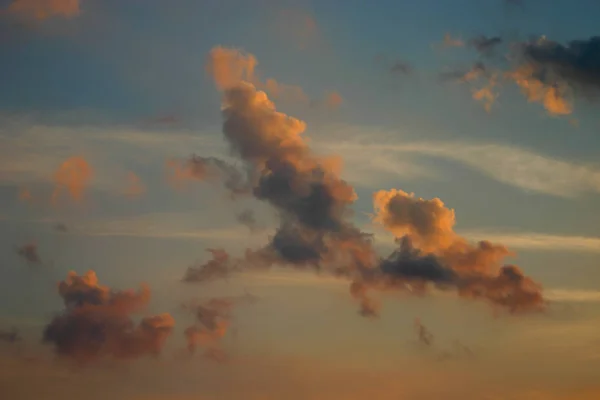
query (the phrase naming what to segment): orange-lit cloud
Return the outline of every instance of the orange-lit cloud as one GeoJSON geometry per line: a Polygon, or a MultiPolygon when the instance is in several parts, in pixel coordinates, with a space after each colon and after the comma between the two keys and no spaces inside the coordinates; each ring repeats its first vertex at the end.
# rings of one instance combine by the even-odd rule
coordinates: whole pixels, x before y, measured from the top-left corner
{"type": "Polygon", "coordinates": [[[150,289],[143,284],[138,292],[132,290],[116,291],[99,284],[96,274],[91,270],[80,276],[71,271],[65,280],[59,283],[58,290],[66,308],[63,313],[53,318],[44,330],[44,342],[54,345],[57,354],[74,360],[80,363],[91,362],[104,358],[127,359],[159,354],[174,326],[175,322],[169,314],[161,314],[143,318],[136,326],[130,317],[145,309],[150,299],[150,289]]]}
{"type": "Polygon", "coordinates": [[[52,194],[52,202],[56,205],[62,193],[68,194],[73,201],[80,202],[83,198],[85,189],[90,183],[93,176],[93,170],[87,161],[83,157],[75,156],[64,161],[57,170],[54,175],[55,188],[52,194]]]}
{"type": "Polygon", "coordinates": [[[495,75],[489,79],[487,84],[483,87],[479,89],[473,90],[472,95],[474,100],[482,102],[485,110],[490,113],[493,105],[495,101],[498,96],[498,94],[494,92],[494,88],[497,83],[497,79],[495,75]]]}
{"type": "Polygon", "coordinates": [[[512,312],[543,309],[545,302],[541,293],[541,287],[514,265],[502,265],[502,260],[512,254],[505,246],[484,241],[474,244],[470,243],[454,231],[455,217],[454,211],[447,208],[440,199],[426,200],[417,198],[402,191],[393,189],[389,191],[379,191],[374,194],[375,221],[400,238],[401,248],[383,262],[383,270],[388,270],[388,280],[384,286],[391,284],[395,286],[422,284],[428,280],[443,285],[457,286],[459,295],[469,298],[482,299],[512,312]]]}
{"type": "Polygon", "coordinates": [[[241,82],[248,82],[258,89],[263,90],[269,94],[271,98],[283,101],[296,102],[306,104],[318,104],[331,109],[335,109],[339,107],[343,101],[342,97],[335,91],[325,93],[324,99],[311,101],[309,97],[300,86],[281,83],[275,79],[271,78],[261,79],[257,71],[258,61],[253,55],[238,49],[226,48],[218,46],[212,49],[208,57],[205,70],[212,76],[216,85],[221,91],[233,87],[241,82]]]}
{"type": "Polygon", "coordinates": [[[146,192],[146,188],[140,177],[130,170],[127,175],[127,186],[124,191],[124,195],[130,198],[136,198],[141,196],[146,192]]]}
{"type": "Polygon", "coordinates": [[[41,20],[53,17],[63,17],[68,18],[77,16],[80,12],[80,4],[79,0],[13,0],[6,10],[7,12],[41,20]]]}
{"type": "MultiPolygon", "coordinates": [[[[256,178],[251,192],[257,199],[267,202],[277,210],[280,217],[280,225],[265,248],[247,251],[243,260],[230,260],[226,254],[214,253],[215,258],[204,266],[188,270],[185,280],[189,280],[189,273],[213,276],[212,271],[231,271],[238,267],[269,266],[274,264],[310,267],[352,280],[351,295],[360,302],[362,316],[376,316],[379,305],[366,294],[371,288],[424,292],[430,284],[455,290],[463,297],[482,299],[513,312],[540,308],[543,304],[540,289],[514,266],[502,266],[501,262],[509,253],[505,247],[484,241],[472,244],[454,232],[454,211],[447,208],[440,199],[424,200],[399,190],[381,191],[374,195],[375,219],[399,238],[399,248],[388,257],[378,261],[369,236],[353,225],[350,219],[350,207],[356,199],[354,189],[340,177],[341,167],[338,157],[317,157],[302,136],[307,126],[304,122],[277,111],[272,101],[251,82],[241,80],[223,90],[223,133],[234,154],[240,157],[256,178]],[[507,300],[501,293],[511,293],[507,300]]],[[[218,87],[223,88],[221,74],[215,74],[214,79],[218,87]]]]}
{"type": "Polygon", "coordinates": [[[234,86],[241,81],[255,82],[255,68],[258,63],[256,59],[253,55],[245,53],[237,49],[230,49],[218,46],[212,49],[209,54],[208,61],[206,65],[206,72],[211,75],[219,89],[223,90],[234,86]]]}
{"type": "Polygon", "coordinates": [[[373,194],[373,201],[376,214],[374,220],[379,223],[397,237],[409,235],[413,238],[414,244],[426,252],[431,252],[447,248],[456,240],[456,235],[453,229],[455,222],[455,215],[454,210],[448,209],[442,201],[438,198],[427,200],[415,197],[413,193],[407,193],[401,190],[392,189],[388,191],[381,190],[373,194]]]}
{"type": "Polygon", "coordinates": [[[526,64],[513,71],[506,74],[506,77],[514,81],[519,86],[529,102],[536,102],[541,103],[549,114],[557,116],[571,114],[573,110],[570,100],[568,98],[569,89],[566,84],[558,82],[552,85],[544,83],[535,76],[536,70],[532,65],[526,64]]]}
{"type": "Polygon", "coordinates": [[[331,109],[337,109],[343,103],[343,99],[339,93],[335,92],[331,92],[326,94],[325,99],[324,101],[327,107],[331,109]]]}
{"type": "Polygon", "coordinates": [[[288,85],[277,82],[275,79],[270,78],[265,81],[265,84],[258,83],[257,86],[267,91],[273,98],[277,98],[286,101],[292,101],[304,103],[308,103],[310,101],[308,96],[301,87],[294,85],[288,85]]]}

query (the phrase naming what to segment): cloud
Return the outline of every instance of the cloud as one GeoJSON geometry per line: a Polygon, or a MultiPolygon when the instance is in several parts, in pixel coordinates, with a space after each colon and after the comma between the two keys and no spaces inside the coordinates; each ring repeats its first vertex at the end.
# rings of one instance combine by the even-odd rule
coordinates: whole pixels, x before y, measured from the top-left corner
{"type": "Polygon", "coordinates": [[[231,272],[233,272],[236,268],[236,262],[230,258],[229,254],[225,250],[219,249],[208,249],[207,251],[211,253],[211,259],[204,263],[199,263],[188,267],[182,281],[188,283],[202,283],[218,279],[227,279],[231,272]]]}
{"type": "Polygon", "coordinates": [[[41,20],[54,17],[60,17],[69,18],[77,16],[80,14],[80,4],[79,0],[13,0],[5,11],[12,14],[21,15],[30,18],[41,20]]]}
{"type": "Polygon", "coordinates": [[[93,177],[93,170],[85,158],[78,156],[73,156],[64,161],[58,168],[54,175],[54,181],[55,187],[51,199],[53,204],[58,204],[61,194],[66,192],[74,202],[79,202],[83,201],[84,191],[93,177]]]}
{"type": "Polygon", "coordinates": [[[512,248],[527,250],[560,251],[585,252],[600,253],[600,237],[570,236],[565,236],[531,232],[505,232],[490,230],[481,230],[477,231],[465,231],[460,233],[473,240],[484,237],[488,238],[495,242],[501,242],[512,248]]]}
{"type": "Polygon", "coordinates": [[[476,83],[480,83],[483,79],[484,85],[472,89],[472,96],[474,100],[483,102],[485,110],[489,113],[498,95],[495,90],[498,85],[498,73],[491,71],[483,62],[475,62],[468,71],[458,70],[460,69],[441,73],[440,78],[444,81],[450,80],[465,84],[471,84],[472,87],[476,83]]]}
{"type": "MultiPolygon", "coordinates": [[[[206,69],[207,73],[212,76],[216,85],[219,90],[225,90],[235,85],[241,81],[245,81],[269,93],[271,97],[285,101],[289,101],[310,104],[309,97],[300,86],[286,84],[279,82],[273,78],[268,78],[263,81],[259,76],[256,70],[258,62],[254,55],[245,52],[239,49],[218,46],[212,49],[207,60],[206,69]]],[[[324,102],[327,107],[332,103],[336,106],[341,102],[341,97],[334,92],[328,95],[324,102]]]]}
{"type": "Polygon", "coordinates": [[[513,80],[519,86],[529,102],[537,102],[541,103],[549,114],[555,116],[568,115],[572,113],[573,109],[569,98],[570,88],[562,82],[555,82],[551,84],[545,83],[538,78],[538,74],[531,65],[524,65],[511,72],[506,73],[505,76],[513,80]]]}
{"type": "Polygon", "coordinates": [[[448,246],[454,239],[455,234],[453,228],[455,221],[454,210],[446,208],[443,202],[438,198],[427,200],[416,198],[413,193],[408,193],[398,190],[382,191],[374,193],[375,222],[379,223],[398,237],[409,235],[415,240],[418,247],[426,251],[435,250],[439,245],[448,246]]]}
{"type": "Polygon", "coordinates": [[[487,241],[471,243],[454,231],[455,216],[454,211],[445,207],[439,199],[425,200],[399,190],[377,191],[373,197],[375,212],[374,220],[397,237],[400,245],[391,255],[381,262],[381,273],[368,271],[363,278],[368,285],[376,287],[404,289],[408,286],[423,292],[428,281],[442,288],[455,287],[461,297],[483,299],[513,312],[543,309],[544,305],[540,286],[523,274],[519,268],[513,265],[502,265],[504,258],[512,254],[505,246],[487,241]]]}
{"type": "Polygon", "coordinates": [[[27,243],[17,248],[16,251],[17,255],[25,260],[29,264],[41,264],[41,258],[38,252],[38,247],[36,243],[30,242],[32,243],[27,243]]]}
{"type": "Polygon", "coordinates": [[[425,201],[401,191],[379,191],[374,196],[375,220],[399,236],[399,248],[386,258],[377,261],[369,235],[364,233],[349,220],[349,208],[356,198],[353,188],[340,177],[341,168],[338,158],[316,156],[302,136],[306,126],[304,122],[277,111],[268,96],[238,74],[238,82],[225,87],[221,84],[222,76],[218,74],[214,77],[216,85],[223,90],[223,134],[230,144],[232,152],[240,157],[257,178],[253,191],[254,197],[271,205],[280,214],[280,224],[268,245],[257,250],[247,250],[244,260],[231,261],[226,253],[212,250],[213,259],[193,272],[230,271],[230,263],[247,267],[257,266],[268,267],[277,264],[326,270],[337,276],[349,278],[352,282],[349,293],[360,302],[362,316],[375,316],[378,306],[366,294],[369,289],[405,290],[407,286],[424,293],[429,283],[442,287],[454,287],[461,297],[482,299],[512,312],[541,309],[544,304],[540,287],[513,265],[500,266],[501,260],[511,253],[503,246],[484,241],[474,244],[469,243],[453,231],[454,212],[445,208],[441,200],[425,201]]]}
{"type": "Polygon", "coordinates": [[[469,40],[468,44],[472,47],[478,52],[482,54],[487,56],[491,55],[497,46],[503,42],[502,38],[498,36],[488,37],[484,35],[480,35],[469,40]]]}
{"type": "MultiPolygon", "coordinates": [[[[460,163],[500,182],[528,191],[566,198],[575,198],[588,193],[600,193],[600,170],[591,164],[577,163],[549,157],[526,149],[493,143],[446,142],[440,141],[407,141],[398,145],[398,134],[394,132],[387,133],[367,128],[357,128],[347,127],[345,136],[322,139],[314,144],[320,147],[337,149],[344,157],[347,153],[350,157],[357,152],[369,154],[370,159],[387,158],[391,161],[399,159],[398,155],[440,158],[460,163]],[[356,134],[347,134],[353,130],[356,134]]],[[[402,160],[397,166],[389,165],[390,170],[397,169],[404,165],[402,160]]]]}
{"type": "Polygon", "coordinates": [[[146,286],[142,285],[139,291],[116,291],[99,284],[96,275],[93,271],[89,271],[81,277],[73,272],[69,273],[66,279],[58,284],[58,291],[64,302],[65,308],[63,313],[54,317],[44,330],[44,342],[54,345],[57,354],[74,360],[80,363],[92,362],[107,357],[118,359],[128,359],[158,354],[164,345],[174,326],[174,319],[168,314],[161,314],[144,318],[135,326],[130,315],[138,313],[146,307],[150,299],[150,289],[146,286]]]}
{"type": "Polygon", "coordinates": [[[253,55],[245,53],[237,49],[228,49],[220,46],[212,49],[209,54],[208,60],[206,64],[206,71],[213,79],[218,88],[222,90],[235,86],[239,82],[243,80],[250,82],[255,82],[255,69],[258,63],[256,59],[253,55]]]}
{"type": "Polygon", "coordinates": [[[232,325],[233,313],[234,307],[244,304],[252,304],[257,301],[256,297],[248,293],[246,295],[234,297],[215,297],[203,302],[194,301],[189,304],[184,304],[184,308],[194,315],[196,322],[185,329],[184,333],[186,340],[188,352],[192,355],[196,352],[197,347],[205,347],[204,356],[214,361],[221,362],[225,361],[228,357],[221,345],[221,340],[227,333],[232,325]]]}
{"type": "MultiPolygon", "coordinates": [[[[239,242],[243,241],[251,243],[265,239],[269,232],[254,232],[251,236],[247,228],[235,224],[235,219],[231,218],[232,226],[223,226],[223,215],[216,214],[215,218],[220,219],[220,227],[202,220],[199,224],[196,213],[186,212],[165,212],[163,213],[145,213],[124,217],[84,218],[80,218],[69,222],[69,232],[73,234],[87,236],[130,237],[138,237],[183,240],[239,242]]],[[[42,220],[32,220],[32,222],[56,224],[60,222],[52,218],[42,220]]]]}
{"type": "MultiPolygon", "coordinates": [[[[253,255],[255,261],[260,259],[262,263],[274,263],[277,259],[299,265],[315,264],[325,255],[325,241],[331,241],[328,245],[333,246],[336,241],[351,242],[356,241],[355,245],[363,241],[360,234],[347,219],[348,209],[356,197],[353,189],[339,177],[340,161],[333,157],[319,157],[314,154],[302,136],[306,127],[305,122],[276,111],[275,106],[264,92],[258,90],[252,83],[241,80],[236,84],[223,90],[223,133],[233,153],[238,155],[257,178],[253,191],[254,197],[271,205],[281,214],[281,223],[269,246],[253,255]]],[[[221,88],[220,76],[215,76],[215,83],[221,88]]]]}
{"type": "Polygon", "coordinates": [[[474,89],[472,93],[473,99],[477,101],[483,102],[484,109],[489,113],[491,112],[491,109],[495,101],[498,96],[498,94],[494,92],[494,89],[497,84],[497,78],[495,75],[491,77],[486,85],[478,89],[474,89]]]}
{"type": "Polygon", "coordinates": [[[521,48],[524,58],[535,71],[536,77],[546,85],[551,86],[557,79],[567,84],[577,92],[595,99],[600,92],[600,36],[595,36],[581,40],[573,40],[564,45],[543,37],[539,40],[524,44],[521,48]]]}
{"type": "Polygon", "coordinates": [[[600,302],[600,291],[594,290],[566,289],[547,289],[545,292],[545,296],[549,301],[558,302],[572,302],[577,303],[596,302],[600,302]]]}

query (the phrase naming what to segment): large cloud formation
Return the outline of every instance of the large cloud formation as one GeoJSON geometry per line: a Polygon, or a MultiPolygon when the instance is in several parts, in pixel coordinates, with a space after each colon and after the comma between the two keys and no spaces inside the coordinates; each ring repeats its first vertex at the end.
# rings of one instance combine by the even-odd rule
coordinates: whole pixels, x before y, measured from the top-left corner
{"type": "Polygon", "coordinates": [[[511,253],[504,247],[483,241],[473,245],[454,233],[455,214],[438,199],[424,200],[399,190],[381,191],[374,195],[376,215],[375,219],[399,238],[399,249],[385,259],[377,258],[369,235],[357,228],[351,221],[351,207],[357,197],[352,187],[341,178],[341,161],[335,157],[323,157],[314,155],[303,136],[306,126],[304,122],[277,111],[272,101],[253,84],[243,79],[251,75],[256,62],[254,57],[235,50],[218,47],[209,54],[209,69],[223,95],[223,132],[233,154],[241,158],[254,177],[252,192],[255,198],[268,203],[276,209],[280,217],[280,224],[267,246],[257,250],[248,250],[243,260],[232,261],[225,253],[213,252],[214,258],[204,267],[189,269],[184,281],[204,281],[236,268],[282,264],[328,272],[352,280],[350,292],[359,302],[363,316],[377,316],[379,304],[368,296],[368,290],[406,290],[424,292],[432,284],[444,289],[454,289],[461,297],[483,299],[514,312],[540,308],[543,303],[539,288],[515,266],[501,266],[502,260],[511,253]]]}
{"type": "Polygon", "coordinates": [[[137,325],[132,321],[132,315],[140,312],[146,307],[150,299],[150,289],[143,285],[138,292],[132,290],[116,291],[100,284],[94,271],[89,271],[80,277],[74,272],[69,273],[66,279],[58,284],[58,291],[65,304],[64,312],[54,317],[44,330],[44,342],[53,344],[57,353],[81,363],[91,362],[101,358],[110,357],[117,359],[129,359],[147,355],[158,355],[176,323],[170,314],[165,314],[143,317],[137,325]]]}
{"type": "Polygon", "coordinates": [[[424,288],[427,283],[432,283],[441,288],[455,288],[461,297],[487,300],[494,305],[505,308],[512,312],[541,309],[544,304],[540,286],[524,275],[518,267],[513,265],[502,265],[503,260],[512,253],[505,247],[485,241],[472,244],[454,232],[455,214],[453,210],[447,208],[440,199],[424,200],[399,190],[378,191],[374,194],[375,220],[400,239],[400,248],[389,257],[382,262],[380,272],[367,275],[367,282],[374,286],[424,288]]]}

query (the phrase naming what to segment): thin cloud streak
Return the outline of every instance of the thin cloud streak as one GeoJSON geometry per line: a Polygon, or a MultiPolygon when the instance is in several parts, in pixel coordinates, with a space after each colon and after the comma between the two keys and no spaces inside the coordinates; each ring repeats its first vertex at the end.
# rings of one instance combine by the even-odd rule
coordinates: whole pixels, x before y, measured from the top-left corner
{"type": "MultiPolygon", "coordinates": [[[[397,133],[369,127],[330,126],[323,130],[331,134],[310,139],[316,153],[335,149],[345,161],[343,176],[352,183],[367,187],[378,187],[386,177],[421,178],[438,178],[442,173],[424,162],[432,158],[444,159],[464,165],[492,179],[525,190],[565,198],[575,198],[588,193],[600,193],[600,167],[554,158],[522,148],[500,144],[486,143],[432,141],[404,141],[397,133]],[[339,132],[343,132],[344,137],[337,137],[339,132]]],[[[220,137],[211,135],[212,129],[195,135],[183,133],[147,132],[141,130],[117,128],[112,129],[64,128],[31,125],[20,127],[18,136],[0,138],[0,183],[19,184],[26,182],[47,182],[50,178],[47,173],[67,156],[84,151],[92,155],[99,167],[99,175],[93,186],[114,191],[120,190],[108,176],[118,162],[120,152],[124,152],[125,146],[129,157],[134,152],[162,163],[166,156],[189,156],[189,149],[201,148],[225,160],[229,160],[226,143],[220,137]],[[101,161],[105,154],[113,154],[112,166],[101,161]]]]}
{"type": "MultiPolygon", "coordinates": [[[[544,233],[532,232],[513,232],[481,229],[479,230],[458,230],[457,233],[471,241],[478,241],[484,238],[493,243],[502,243],[510,249],[523,250],[542,250],[548,252],[583,252],[600,253],[600,237],[557,235],[544,233]]],[[[386,247],[393,247],[393,242],[391,234],[379,228],[373,227],[364,228],[374,232],[374,238],[377,244],[386,247]]]]}
{"type": "Polygon", "coordinates": [[[600,253],[600,237],[572,236],[565,236],[531,232],[509,233],[492,232],[488,231],[470,231],[461,233],[465,236],[472,239],[485,237],[494,242],[501,242],[511,248],[526,250],[565,251],[600,253]]]}
{"type": "Polygon", "coordinates": [[[435,141],[409,142],[401,144],[393,144],[399,142],[397,135],[384,135],[378,140],[376,131],[374,134],[362,134],[352,139],[325,141],[318,143],[319,147],[334,148],[346,159],[346,155],[358,151],[368,155],[372,159],[377,159],[381,156],[390,159],[393,154],[407,154],[446,159],[469,167],[497,181],[529,191],[565,198],[575,198],[586,193],[600,193],[600,169],[592,165],[580,164],[550,157],[521,148],[498,144],[485,144],[435,141]],[[387,139],[393,139],[394,143],[387,139]]]}

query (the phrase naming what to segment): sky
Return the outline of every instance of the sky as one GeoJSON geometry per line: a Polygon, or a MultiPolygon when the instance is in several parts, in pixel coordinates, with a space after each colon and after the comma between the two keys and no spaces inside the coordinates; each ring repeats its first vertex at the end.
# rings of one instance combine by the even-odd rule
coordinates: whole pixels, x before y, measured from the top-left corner
{"type": "Polygon", "coordinates": [[[600,325],[600,38],[597,25],[600,3],[592,0],[379,1],[303,0],[0,0],[0,222],[0,393],[12,399],[54,398],[147,400],[236,399],[493,399],[594,399],[599,397],[600,325]]]}

